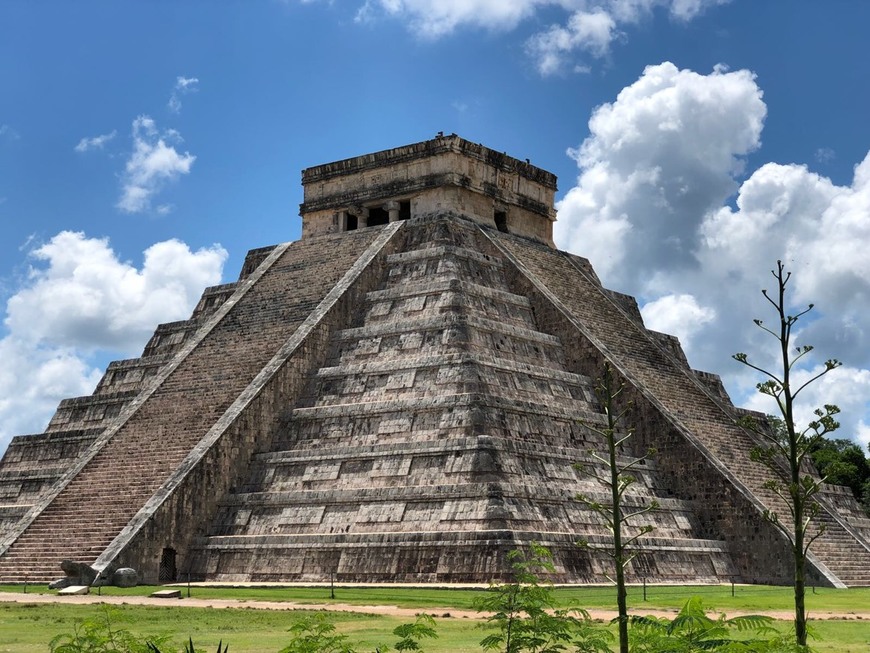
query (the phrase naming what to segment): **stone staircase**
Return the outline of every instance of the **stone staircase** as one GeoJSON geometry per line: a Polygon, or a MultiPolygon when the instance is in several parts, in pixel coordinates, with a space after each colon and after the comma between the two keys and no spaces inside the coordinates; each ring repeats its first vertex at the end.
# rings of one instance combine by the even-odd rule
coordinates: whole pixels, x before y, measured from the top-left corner
{"type": "MultiPolygon", "coordinates": [[[[568,371],[561,339],[541,331],[528,299],[509,290],[503,256],[481,253],[486,244],[474,227],[454,218],[416,223],[404,251],[391,255],[381,289],[369,292],[353,327],[333,333],[327,365],[314,372],[282,431],[274,436],[272,452],[254,455],[249,482],[223,501],[208,538],[202,541],[191,572],[193,576],[225,581],[264,580],[365,580],[479,582],[506,575],[505,552],[534,540],[553,548],[561,579],[601,581],[610,564],[602,555],[580,550],[574,543],[581,536],[603,545],[610,540],[598,517],[573,498],[578,491],[606,500],[601,485],[571,467],[575,462],[592,462],[587,450],[597,442],[582,422],[601,424],[589,377],[568,371]]],[[[634,578],[692,582],[721,580],[734,573],[723,542],[699,535],[700,528],[688,503],[669,496],[651,461],[628,497],[629,506],[642,507],[654,499],[662,506],[646,518],[657,526],[634,570],[634,578]]]]}
{"type": "MultiPolygon", "coordinates": [[[[583,341],[605,357],[635,387],[639,402],[647,403],[651,422],[659,421],[654,434],[646,434],[650,444],[661,452],[657,458],[679,495],[692,501],[698,514],[709,511],[710,521],[737,527],[728,532],[720,530],[720,536],[729,538],[732,552],[742,551],[744,579],[757,582],[789,582],[788,553],[782,537],[759,517],[764,506],[777,512],[784,522],[789,510],[775,494],[763,486],[770,476],[767,468],[750,460],[749,452],[754,444],[750,435],[735,425],[732,412],[715,396],[704,389],[692,372],[656,346],[648,331],[628,316],[576,259],[564,253],[517,238],[491,232],[491,240],[513,260],[530,291],[541,302],[539,311],[570,326],[583,341]],[[760,577],[749,568],[779,570],[780,577],[760,577]],[[751,528],[740,527],[740,519],[752,524],[751,528]],[[769,560],[749,559],[753,556],[768,556],[769,560]]],[[[863,537],[847,532],[842,521],[833,513],[823,512],[816,527],[824,524],[825,530],[810,550],[819,564],[815,565],[817,580],[852,585],[870,585],[870,551],[863,537]]],[[[591,347],[587,344],[581,345],[588,354],[591,347]]]]}
{"type": "Polygon", "coordinates": [[[73,462],[85,454],[89,448],[113,423],[127,406],[171,359],[173,354],[233,293],[241,281],[252,273],[255,266],[273,248],[265,248],[249,253],[239,281],[205,289],[189,320],[159,325],[139,358],[111,362],[92,395],[61,400],[44,433],[14,437],[0,461],[0,542],[13,530],[20,519],[40,501],[63,476],[73,462]]]}
{"type": "MultiPolygon", "coordinates": [[[[60,576],[59,563],[64,557],[91,564],[109,546],[269,361],[378,234],[377,228],[354,234],[313,238],[255,254],[259,263],[272,253],[256,282],[243,287],[225,286],[206,293],[192,321],[159,329],[146,348],[146,358],[137,362],[121,362],[110,369],[93,397],[63,404],[53,423],[57,428],[81,425],[96,408],[123,395],[125,407],[71,471],[35,504],[0,546],[0,581],[47,580],[60,576]],[[163,353],[175,356],[170,363],[150,364],[163,353]],[[140,392],[114,389],[129,384],[144,383],[140,392]],[[233,300],[223,313],[218,310],[231,296],[233,300]]],[[[199,514],[208,514],[210,498],[202,495],[200,505],[190,505],[192,525],[199,514]]]]}

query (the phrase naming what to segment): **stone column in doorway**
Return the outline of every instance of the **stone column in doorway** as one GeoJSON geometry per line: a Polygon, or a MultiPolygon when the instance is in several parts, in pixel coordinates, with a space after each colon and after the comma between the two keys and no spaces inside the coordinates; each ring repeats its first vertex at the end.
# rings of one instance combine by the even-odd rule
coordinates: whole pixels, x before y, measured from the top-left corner
{"type": "Polygon", "coordinates": [[[360,229],[364,228],[368,226],[369,209],[365,207],[361,207],[357,206],[359,207],[354,207],[349,210],[350,213],[357,216],[358,221],[357,225],[360,229]]]}
{"type": "Polygon", "coordinates": [[[390,223],[399,221],[400,211],[400,203],[397,201],[387,201],[383,206],[384,210],[388,211],[389,217],[389,221],[390,223]]]}

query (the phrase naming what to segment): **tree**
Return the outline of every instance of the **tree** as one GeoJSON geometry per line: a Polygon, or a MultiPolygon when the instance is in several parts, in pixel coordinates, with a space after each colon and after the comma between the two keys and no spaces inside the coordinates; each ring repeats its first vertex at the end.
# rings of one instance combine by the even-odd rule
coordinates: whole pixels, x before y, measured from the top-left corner
{"type": "Polygon", "coordinates": [[[845,439],[826,439],[818,443],[811,452],[812,460],[820,474],[824,477],[828,483],[849,487],[857,500],[861,501],[865,483],[870,479],[870,467],[861,448],[851,440],[845,439]]]}
{"type": "MultiPolygon", "coordinates": [[[[631,471],[644,461],[646,457],[634,458],[626,463],[620,463],[619,454],[624,444],[633,434],[633,429],[622,430],[621,425],[630,410],[630,405],[620,410],[616,407],[616,403],[625,386],[615,383],[610,365],[606,364],[603,373],[594,390],[606,417],[606,425],[601,428],[585,422],[586,427],[604,438],[607,450],[606,458],[593,449],[589,451],[590,456],[607,470],[602,473],[595,464],[579,463],[574,467],[592,476],[608,489],[610,497],[609,503],[598,502],[581,493],[576,498],[601,516],[612,536],[612,547],[594,547],[584,540],[580,541],[581,546],[604,551],[613,560],[614,576],[608,579],[616,586],[618,615],[617,619],[620,653],[629,653],[627,594],[625,583],[625,568],[638,553],[633,546],[639,538],[653,530],[651,525],[636,526],[633,535],[627,536],[625,528],[639,516],[658,508],[659,504],[654,501],[642,508],[626,512],[623,505],[625,492],[636,480],[631,471]]],[[[651,449],[647,455],[655,453],[651,449]]]]}
{"type": "Polygon", "coordinates": [[[546,547],[533,543],[527,556],[520,550],[513,550],[507,555],[513,569],[514,580],[510,583],[492,583],[485,595],[475,602],[475,609],[490,612],[486,623],[497,630],[483,639],[480,644],[484,650],[495,650],[507,653],[557,653],[571,646],[578,651],[606,653],[610,651],[607,641],[610,635],[606,631],[592,627],[586,611],[557,609],[551,584],[540,581],[540,574],[554,572],[551,553],[546,547]]]}
{"type": "Polygon", "coordinates": [[[804,428],[795,426],[795,401],[804,389],[842,364],[833,358],[825,361],[821,370],[802,383],[792,381],[796,364],[813,351],[812,345],[802,345],[792,349],[792,332],[797,321],[813,309],[813,304],[793,315],[789,314],[786,302],[786,292],[791,273],[786,271],[781,261],[777,261],[777,267],[772,272],[777,287],[772,297],[765,289],[761,292],[775,310],[779,324],[769,329],[760,318],[753,323],[777,340],[781,364],[776,371],[770,371],[751,362],[745,353],[737,353],[732,358],[765,376],[766,380],[757,385],[758,392],[773,398],[776,402],[782,421],[780,428],[770,428],[750,418],[740,420],[740,424],[759,436],[762,443],[751,451],[752,459],[765,465],[773,476],[765,485],[787,504],[790,519],[785,523],[774,509],[765,510],[765,517],[787,537],[793,554],[795,629],[798,646],[806,646],[805,573],[806,559],[811,543],[823,533],[822,527],[810,533],[810,524],[820,509],[813,497],[820,491],[822,480],[811,473],[807,458],[825,435],[840,427],[835,417],[840,411],[836,405],[826,404],[814,411],[815,418],[804,428]]]}

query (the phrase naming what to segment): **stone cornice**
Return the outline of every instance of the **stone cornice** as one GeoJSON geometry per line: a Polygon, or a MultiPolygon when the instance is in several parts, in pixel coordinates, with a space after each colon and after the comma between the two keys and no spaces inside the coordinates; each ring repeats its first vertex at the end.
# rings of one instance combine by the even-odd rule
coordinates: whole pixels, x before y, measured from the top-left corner
{"type": "Polygon", "coordinates": [[[445,153],[457,153],[480,161],[506,172],[514,173],[556,191],[557,179],[555,175],[524,161],[519,160],[476,143],[471,142],[452,134],[430,140],[324,164],[305,169],[302,173],[302,181],[303,185],[336,177],[411,161],[445,153]]]}

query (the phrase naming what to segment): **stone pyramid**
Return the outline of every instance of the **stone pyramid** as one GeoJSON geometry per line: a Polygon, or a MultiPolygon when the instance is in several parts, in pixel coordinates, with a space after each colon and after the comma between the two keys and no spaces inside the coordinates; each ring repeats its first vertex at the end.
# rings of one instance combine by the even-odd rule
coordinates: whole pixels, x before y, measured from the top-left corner
{"type": "MultiPolygon", "coordinates": [[[[737,413],[715,376],[691,370],[675,338],[646,330],[634,299],[603,288],[587,260],[554,249],[552,238],[554,175],[453,135],[305,170],[302,239],[249,253],[238,282],[207,289],[189,321],[160,325],[140,358],[112,363],[92,396],[63,401],[44,434],[17,437],[0,463],[0,582],[57,578],[61,559],[85,562],[106,573],[120,566],[133,566],[150,582],[187,578],[223,581],[308,581],[483,582],[507,575],[506,553],[535,541],[551,547],[561,582],[601,582],[610,567],[604,554],[575,546],[578,538],[606,546],[609,537],[596,514],[574,499],[579,492],[605,499],[604,488],[575,466],[602,445],[590,428],[604,419],[591,389],[607,363],[629,387],[635,436],[625,457],[655,447],[628,498],[632,506],[660,505],[645,519],[655,527],[630,567],[630,577],[655,582],[790,582],[787,542],[762,516],[765,508],[785,509],[764,485],[768,473],[748,458],[753,438],[733,424],[737,413]]],[[[844,489],[829,486],[822,497],[824,533],[813,547],[811,576],[816,583],[836,586],[870,584],[870,523],[844,489]]]]}

